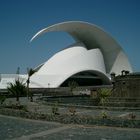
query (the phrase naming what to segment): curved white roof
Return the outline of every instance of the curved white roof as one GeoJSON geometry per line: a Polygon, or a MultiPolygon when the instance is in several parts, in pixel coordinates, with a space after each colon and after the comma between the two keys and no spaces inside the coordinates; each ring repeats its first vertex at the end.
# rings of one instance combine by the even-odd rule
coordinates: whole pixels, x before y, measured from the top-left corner
{"type": "Polygon", "coordinates": [[[80,72],[84,72],[89,71],[101,77],[99,78],[102,79],[103,83],[103,84],[107,85],[110,84],[110,80],[109,79],[106,75],[105,67],[104,62],[103,56],[100,50],[101,49],[96,48],[98,49],[87,50],[81,43],[77,43],[72,46],[57,53],[53,56],[47,61],[42,66],[35,74],[31,76],[31,82],[33,86],[34,87],[38,86],[41,87],[45,87],[49,85],[49,86],[54,87],[58,87],[65,81],[72,76],[80,72]]]}
{"type": "Polygon", "coordinates": [[[107,33],[100,28],[92,24],[86,22],[76,21],[72,21],[68,22],[65,22],[53,25],[42,30],[37,33],[31,40],[31,41],[40,35],[41,35],[48,32],[57,31],[64,31],[68,33],[75,39],[77,43],[68,48],[65,49],[57,53],[53,56],[51,58],[38,68],[38,70],[35,74],[31,76],[31,87],[58,87],[63,84],[66,80],[75,75],[81,72],[91,72],[101,79],[103,84],[110,84],[110,81],[108,76],[111,72],[115,72],[116,74],[120,74],[122,70],[127,70],[131,72],[132,72],[132,69],[126,55],[124,53],[122,49],[118,43],[107,33]]]}
{"type": "MultiPolygon", "coordinates": [[[[55,88],[66,84],[69,80],[73,79],[77,80],[78,78],[84,82],[88,79],[91,83],[98,82],[102,84],[107,85],[111,84],[108,74],[109,76],[112,71],[118,75],[119,73],[120,75],[122,70],[127,70],[132,72],[132,69],[127,57],[124,53],[123,50],[117,42],[107,33],[97,26],[86,22],[76,21],[71,21],[69,22],[65,22],[53,25],[42,30],[37,33],[31,40],[31,41],[40,35],[48,32],[57,31],[62,31],[66,32],[72,36],[76,41],[76,43],[57,53],[48,60],[40,65],[34,70],[38,71],[32,75],[30,79],[30,88],[44,88],[51,87],[55,88]]],[[[4,88],[10,80],[4,77],[3,76],[0,83],[0,87],[4,88]]],[[[24,77],[20,77],[26,81],[27,75],[24,77]]]]}
{"type": "Polygon", "coordinates": [[[68,21],[70,22],[65,22],[53,25],[39,31],[31,40],[31,41],[40,35],[41,35],[48,32],[57,31],[63,31],[69,33],[76,41],[84,43],[87,49],[93,49],[98,48],[102,51],[105,63],[107,73],[116,72],[116,74],[120,74],[120,70],[128,70],[132,73],[132,69],[127,57],[124,53],[120,45],[107,33],[97,26],[96,25],[85,22],[77,21],[68,21]],[[121,69],[117,71],[116,70],[116,66],[114,65],[117,65],[118,69],[121,69]],[[117,56],[121,56],[121,60],[120,57],[117,56]],[[122,60],[123,58],[123,62],[122,60]],[[118,64],[119,62],[119,66],[118,64]]]}

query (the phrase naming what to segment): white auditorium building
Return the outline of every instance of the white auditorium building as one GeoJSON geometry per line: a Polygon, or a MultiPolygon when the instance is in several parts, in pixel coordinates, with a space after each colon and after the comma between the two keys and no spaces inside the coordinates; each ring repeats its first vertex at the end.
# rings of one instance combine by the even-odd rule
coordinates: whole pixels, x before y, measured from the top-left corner
{"type": "MultiPolygon", "coordinates": [[[[69,81],[73,81],[77,82],[79,86],[83,86],[106,85],[111,85],[110,75],[113,71],[116,75],[120,75],[122,70],[126,70],[132,73],[132,69],[127,57],[124,52],[121,46],[106,32],[96,25],[85,22],[77,21],[70,21],[56,24],[43,29],[33,36],[32,41],[37,37],[45,33],[56,31],[63,31],[71,35],[75,39],[75,43],[58,52],[54,55],[48,60],[40,65],[36,69],[35,67],[36,72],[31,76],[30,81],[30,88],[52,88],[63,87],[68,86],[69,81]]],[[[14,82],[18,78],[25,82],[27,81],[27,75],[5,74],[1,74],[0,79],[0,89],[6,89],[9,82],[14,82]]]]}

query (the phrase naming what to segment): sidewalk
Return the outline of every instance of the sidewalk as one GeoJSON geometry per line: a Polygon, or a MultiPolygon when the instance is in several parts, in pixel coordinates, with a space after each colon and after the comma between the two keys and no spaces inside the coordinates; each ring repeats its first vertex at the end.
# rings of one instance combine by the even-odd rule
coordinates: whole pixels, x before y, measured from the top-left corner
{"type": "Polygon", "coordinates": [[[115,127],[97,126],[77,125],[66,125],[58,123],[52,122],[41,121],[25,119],[0,115],[0,140],[139,140],[140,136],[140,129],[133,128],[121,128],[115,127]]]}

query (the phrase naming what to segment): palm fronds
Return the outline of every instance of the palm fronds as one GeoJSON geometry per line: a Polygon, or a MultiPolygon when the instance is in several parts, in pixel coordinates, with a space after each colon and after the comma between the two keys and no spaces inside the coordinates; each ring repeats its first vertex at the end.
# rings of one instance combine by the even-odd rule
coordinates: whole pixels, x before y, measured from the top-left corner
{"type": "Polygon", "coordinates": [[[9,83],[9,86],[7,88],[8,92],[13,95],[16,96],[16,100],[19,101],[19,96],[24,95],[27,93],[27,89],[24,83],[18,80],[15,80],[15,83],[9,83]]]}

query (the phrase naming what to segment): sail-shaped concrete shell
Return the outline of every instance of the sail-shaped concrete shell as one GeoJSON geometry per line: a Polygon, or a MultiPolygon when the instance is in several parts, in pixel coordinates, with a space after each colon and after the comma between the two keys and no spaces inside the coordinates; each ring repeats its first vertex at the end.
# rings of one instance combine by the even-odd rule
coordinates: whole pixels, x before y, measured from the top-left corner
{"type": "MultiPolygon", "coordinates": [[[[53,25],[42,30],[37,33],[31,40],[31,41],[40,35],[50,32],[57,31],[63,31],[68,33],[74,38],[76,42],[70,46],[61,51],[57,53],[53,56],[47,61],[35,68],[36,73],[31,76],[30,81],[30,88],[49,88],[53,87],[54,88],[67,85],[68,82],[73,79],[79,82],[83,87],[84,83],[86,86],[91,85],[107,85],[111,84],[109,75],[113,72],[117,74],[115,75],[121,74],[121,70],[127,70],[132,72],[132,69],[127,57],[124,53],[120,45],[107,33],[100,28],[92,24],[84,22],[74,21],[65,22],[53,25]]],[[[28,76],[26,75],[8,75],[0,74],[0,89],[6,89],[10,82],[14,83],[17,78],[26,83],[28,76]]]]}
{"type": "Polygon", "coordinates": [[[116,73],[117,75],[121,73],[122,70],[127,70],[131,72],[132,72],[132,69],[127,57],[118,43],[107,33],[100,28],[92,24],[91,24],[84,22],[74,21],[70,21],[72,22],[66,22],[53,25],[38,32],[31,40],[31,41],[40,35],[41,35],[48,32],[57,31],[64,31],[70,34],[76,41],[76,43],[70,47],[67,48],[57,53],[53,56],[46,62],[37,68],[37,72],[32,76],[31,77],[31,87],[59,87],[63,83],[69,78],[78,73],[83,72],[89,72],[93,73],[102,80],[102,84],[108,85],[110,82],[108,75],[112,72],[116,73]]]}

